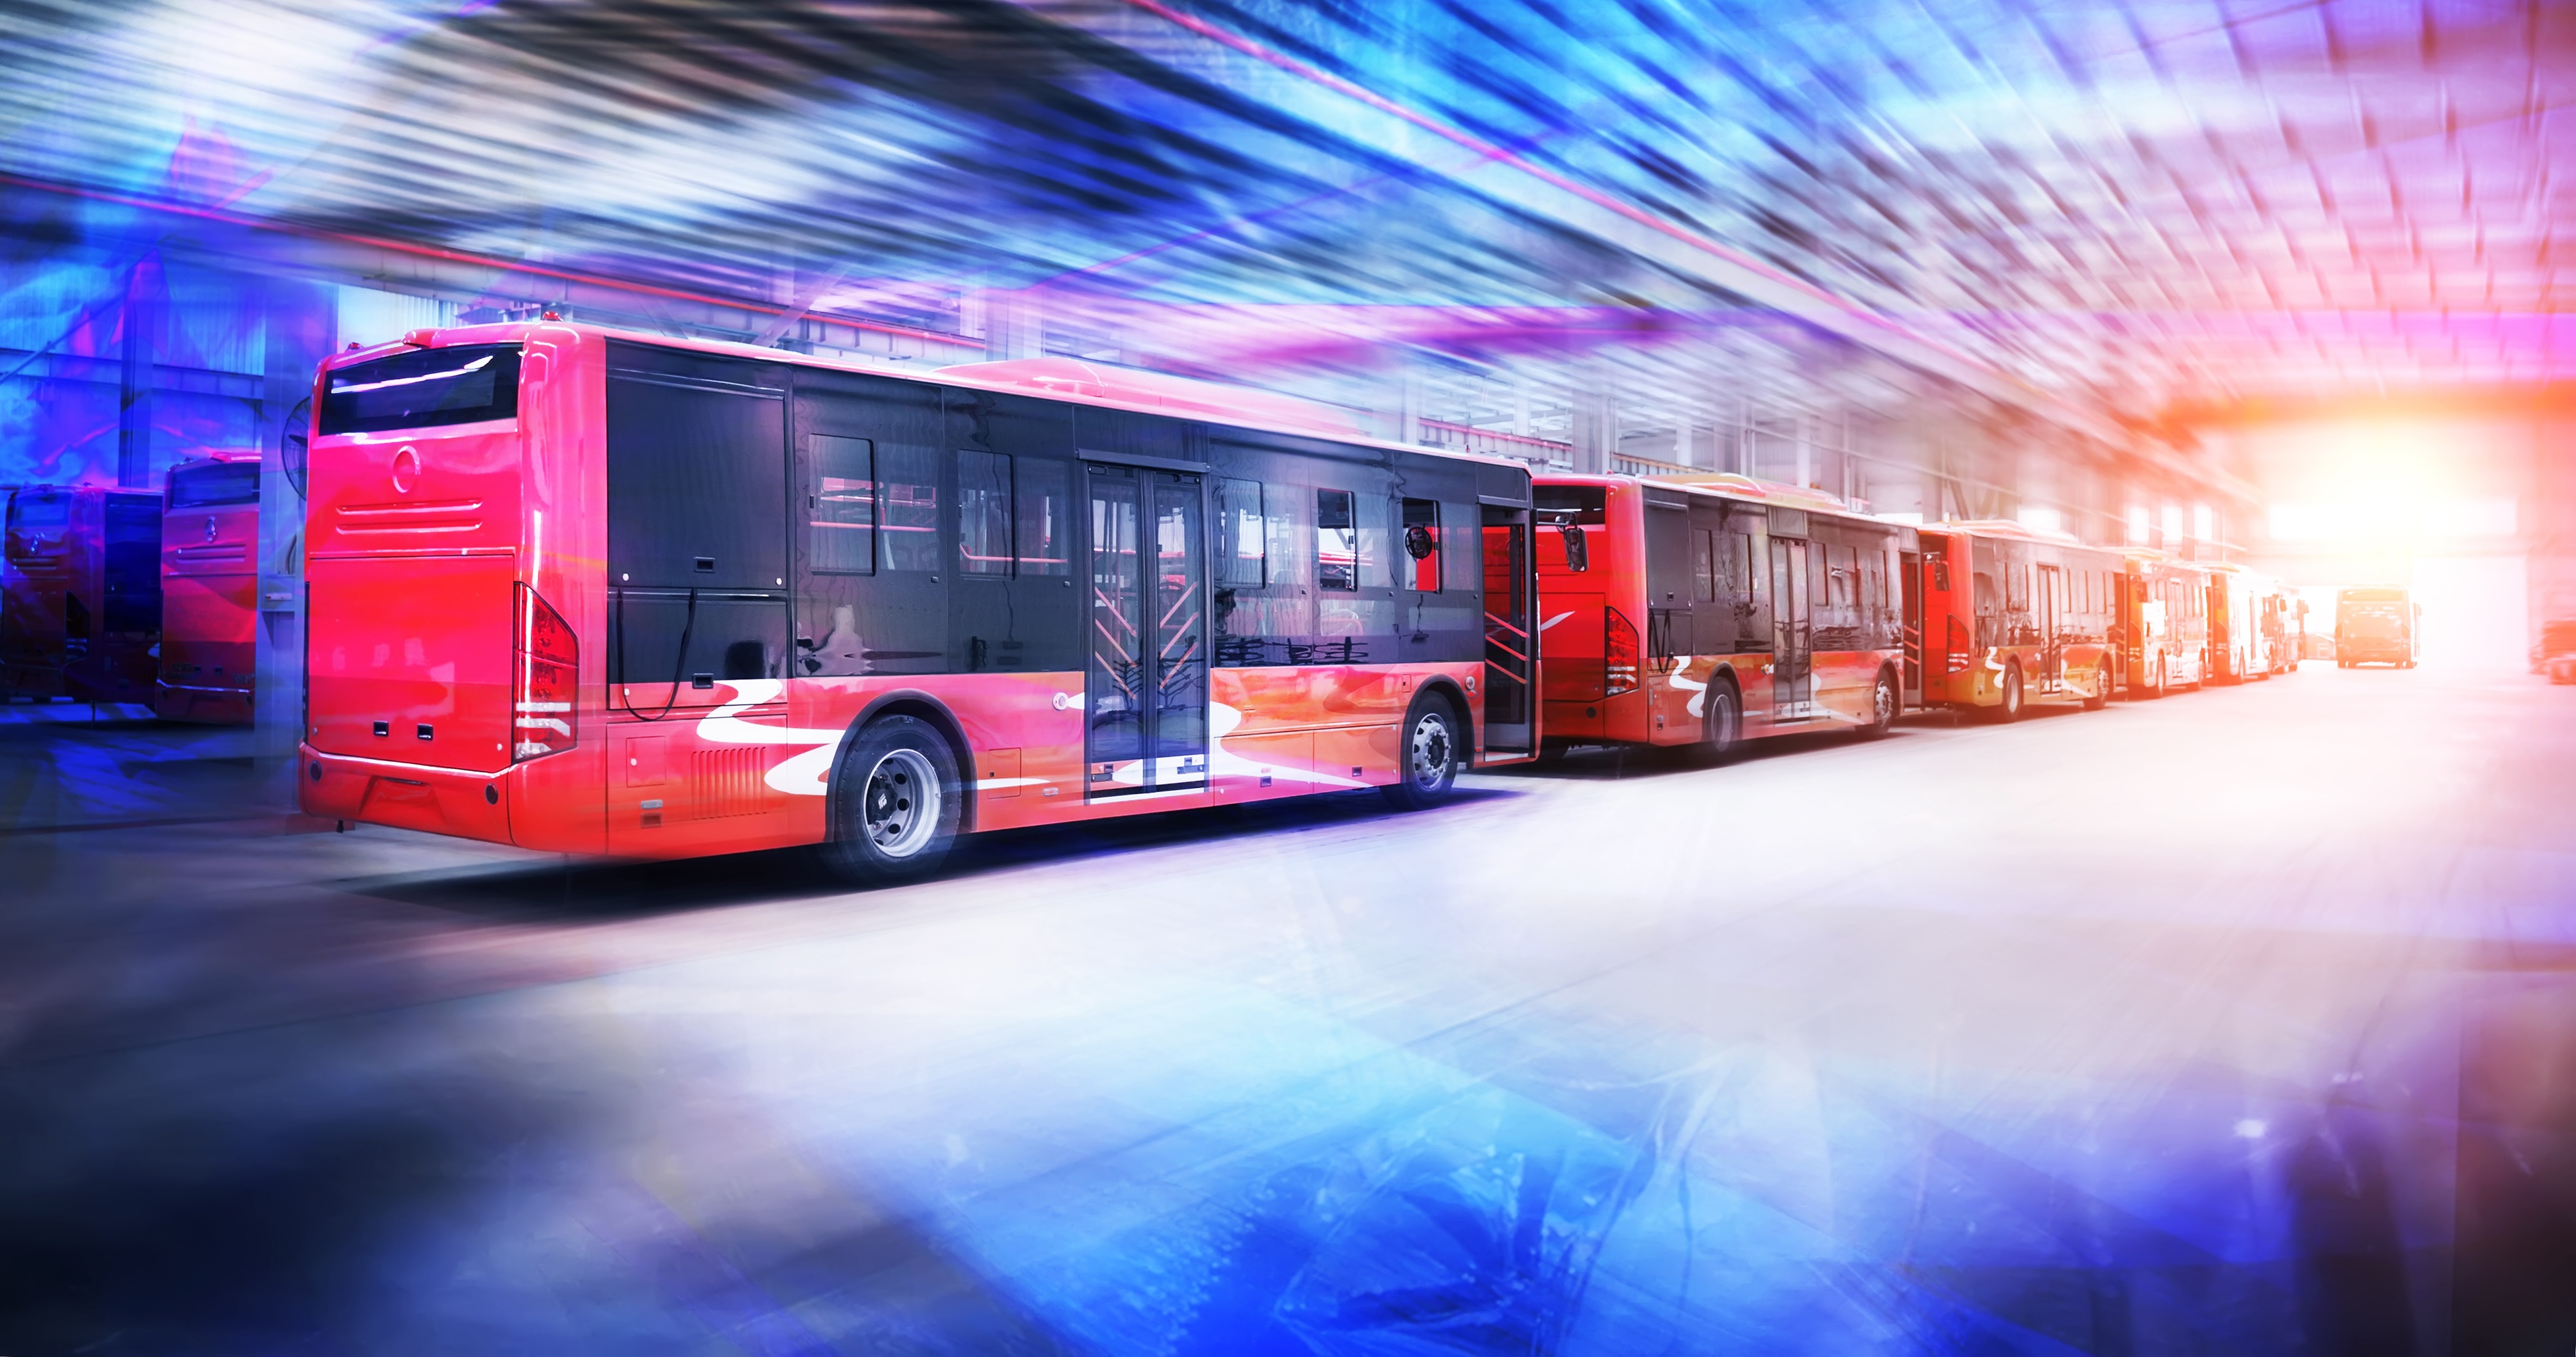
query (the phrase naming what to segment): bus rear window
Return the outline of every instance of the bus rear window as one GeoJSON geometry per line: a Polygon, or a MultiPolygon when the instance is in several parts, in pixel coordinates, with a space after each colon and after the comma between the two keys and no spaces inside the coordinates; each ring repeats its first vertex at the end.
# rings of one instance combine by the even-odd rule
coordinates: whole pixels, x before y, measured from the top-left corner
{"type": "Polygon", "coordinates": [[[19,492],[10,496],[5,527],[11,532],[32,531],[63,528],[68,524],[71,496],[58,492],[19,492]]]}
{"type": "Polygon", "coordinates": [[[176,470],[170,475],[169,506],[174,509],[183,509],[256,503],[259,498],[259,463],[239,462],[176,470]]]}
{"type": "Polygon", "coordinates": [[[478,345],[404,352],[330,371],[317,429],[323,435],[401,430],[515,418],[521,353],[517,345],[478,345]]]}
{"type": "Polygon", "coordinates": [[[1600,525],[1606,523],[1606,487],[1597,486],[1539,484],[1532,487],[1537,521],[1545,525],[1600,525]]]}

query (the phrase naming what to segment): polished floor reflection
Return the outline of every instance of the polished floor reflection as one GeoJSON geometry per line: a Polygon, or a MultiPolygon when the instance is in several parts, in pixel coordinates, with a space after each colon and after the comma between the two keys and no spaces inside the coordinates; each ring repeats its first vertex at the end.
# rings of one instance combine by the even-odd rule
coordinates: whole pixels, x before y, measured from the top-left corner
{"type": "Polygon", "coordinates": [[[2565,1278],[2576,1243],[2576,692],[2526,677],[2309,668],[2293,678],[1991,729],[1917,719],[1876,745],[1818,739],[1709,771],[1605,754],[1473,782],[1461,805],[1399,818],[1367,796],[1004,837],[973,845],[944,881],[849,895],[782,859],[584,865],[389,831],[289,832],[243,736],[8,708],[0,728],[0,969],[0,1351],[1474,1353],[2566,1351],[2576,1340],[2565,1278]]]}

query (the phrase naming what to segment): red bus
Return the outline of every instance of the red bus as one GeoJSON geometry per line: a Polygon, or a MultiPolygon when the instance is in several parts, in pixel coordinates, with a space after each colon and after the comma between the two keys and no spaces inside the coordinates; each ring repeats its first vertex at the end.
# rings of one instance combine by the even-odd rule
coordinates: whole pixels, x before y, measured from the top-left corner
{"type": "Polygon", "coordinates": [[[1748,738],[1832,728],[1883,734],[1901,709],[1900,557],[1914,531],[1846,511],[1832,496],[1735,476],[1650,481],[1608,476],[1541,475],[1536,490],[1545,744],[1554,752],[1579,743],[1692,746],[1717,759],[1748,738]]]}
{"type": "Polygon", "coordinates": [[[2114,695],[2120,662],[2113,642],[2123,561],[2117,552],[2084,546],[2071,535],[2034,530],[2014,521],[1973,520],[1920,529],[1924,668],[1921,701],[2008,722],[2019,718],[2028,702],[2099,709],[2114,695]]]}
{"type": "Polygon", "coordinates": [[[307,698],[300,787],[307,812],[571,852],[667,857],[811,844],[852,877],[883,882],[929,871],[958,834],[1375,786],[1404,808],[1440,801],[1462,767],[1528,758],[1536,734],[1526,645],[1529,475],[1522,465],[1368,442],[1342,423],[1204,384],[1044,359],[906,375],[731,345],[660,340],[560,322],[429,330],[325,360],[309,452],[307,698]]]}
{"type": "Polygon", "coordinates": [[[2176,686],[2200,686],[2206,674],[2208,572],[2203,568],[2156,549],[2133,547],[2123,550],[2125,564],[2117,632],[2129,691],[2135,696],[2157,699],[2176,686]]]}
{"type": "Polygon", "coordinates": [[[260,461],[257,452],[223,452],[181,463],[168,473],[161,533],[162,611],[160,660],[153,702],[155,713],[164,719],[249,725],[253,718],[260,461]]]}
{"type": "Polygon", "coordinates": [[[46,699],[65,697],[88,702],[150,702],[161,609],[158,555],[161,521],[159,495],[91,486],[30,486],[9,493],[5,521],[5,573],[0,582],[0,693],[46,699]]]}
{"type": "Polygon", "coordinates": [[[2414,668],[2420,653],[2418,631],[2422,610],[2405,589],[2382,586],[2340,588],[2336,595],[2335,645],[2338,668],[2352,668],[2365,663],[2385,663],[2398,668],[2414,668]]]}

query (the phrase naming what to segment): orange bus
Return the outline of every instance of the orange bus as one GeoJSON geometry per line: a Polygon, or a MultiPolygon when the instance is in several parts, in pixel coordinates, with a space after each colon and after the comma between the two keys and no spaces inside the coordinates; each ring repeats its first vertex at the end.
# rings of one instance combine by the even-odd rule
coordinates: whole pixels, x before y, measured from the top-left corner
{"type": "Polygon", "coordinates": [[[1643,481],[1626,477],[1541,474],[1536,483],[1544,741],[1552,752],[1583,743],[1694,747],[1710,758],[1722,758],[1743,740],[1793,732],[1841,729],[1883,734],[1902,710],[1899,553],[1914,549],[1913,530],[1848,511],[1830,495],[1733,476],[1643,481]]]}
{"type": "Polygon", "coordinates": [[[161,535],[162,611],[160,656],[153,702],[155,714],[165,719],[249,725],[253,718],[260,462],[257,452],[223,452],[181,463],[168,473],[161,535]]]}
{"type": "Polygon", "coordinates": [[[2125,565],[2118,605],[2117,633],[2127,689],[2134,696],[2153,699],[2181,686],[2199,687],[2206,675],[2208,571],[2157,548],[2129,547],[2122,552],[2125,565]]]}
{"type": "Polygon", "coordinates": [[[1921,528],[1924,668],[1922,702],[2010,722],[2031,702],[2099,709],[2115,694],[2119,655],[2113,643],[2122,559],[2116,552],[2084,546],[2071,535],[2034,530],[2014,521],[1974,520],[1921,528]]]}
{"type": "Polygon", "coordinates": [[[570,852],[667,857],[811,844],[850,877],[880,883],[930,871],[960,834],[1366,787],[1409,809],[1441,801],[1462,768],[1530,757],[1536,734],[1526,653],[1530,592],[1508,573],[1528,559],[1529,473],[1523,465],[1368,441],[1339,413],[1199,383],[1048,359],[907,374],[731,345],[650,338],[536,321],[428,331],[330,357],[319,374],[309,454],[307,704],[299,784],[307,812],[570,852]]]}

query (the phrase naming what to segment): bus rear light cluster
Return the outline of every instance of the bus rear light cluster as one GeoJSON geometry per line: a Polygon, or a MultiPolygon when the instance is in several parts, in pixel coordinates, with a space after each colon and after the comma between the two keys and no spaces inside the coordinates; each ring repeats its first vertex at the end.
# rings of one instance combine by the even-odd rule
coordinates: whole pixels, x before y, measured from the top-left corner
{"type": "Polygon", "coordinates": [[[1947,674],[1959,674],[1967,671],[1972,663],[1969,651],[1969,636],[1966,629],[1956,618],[1948,620],[1946,635],[1946,649],[1944,669],[1947,674]]]}
{"type": "Polygon", "coordinates": [[[578,658],[577,640],[570,626],[528,585],[520,582],[517,587],[514,682],[512,762],[516,762],[567,750],[576,743],[573,718],[578,658]]]}
{"type": "Polygon", "coordinates": [[[1615,608],[1605,607],[1604,629],[1605,641],[1605,696],[1616,696],[1636,691],[1639,680],[1640,639],[1636,626],[1615,608]]]}

